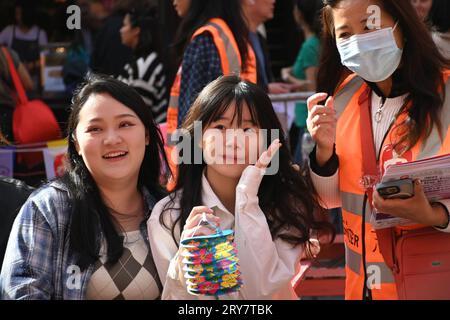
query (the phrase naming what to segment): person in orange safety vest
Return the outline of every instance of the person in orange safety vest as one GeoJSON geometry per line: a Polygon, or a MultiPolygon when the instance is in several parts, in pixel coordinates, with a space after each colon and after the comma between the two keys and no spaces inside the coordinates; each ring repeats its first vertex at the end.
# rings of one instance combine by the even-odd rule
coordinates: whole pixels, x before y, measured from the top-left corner
{"type": "Polygon", "coordinates": [[[450,153],[450,98],[449,63],[439,53],[425,25],[419,19],[409,1],[385,0],[326,0],[323,14],[324,28],[323,51],[318,78],[318,93],[308,99],[308,129],[317,145],[310,156],[310,170],[313,181],[325,205],[330,208],[342,206],[345,245],[346,249],[346,299],[399,299],[394,274],[382,255],[376,232],[370,222],[372,209],[411,220],[417,225],[409,227],[395,227],[396,234],[416,228],[433,227],[442,232],[450,232],[449,221],[450,199],[431,203],[426,199],[421,181],[415,181],[415,196],[405,200],[396,199],[384,200],[376,191],[372,191],[373,183],[382,174],[386,164],[397,162],[407,162],[450,153]],[[378,177],[365,175],[366,149],[373,153],[374,166],[379,172],[378,177]],[[369,126],[361,125],[363,119],[368,119],[369,126]],[[377,270],[378,281],[371,281],[377,270]]]}
{"type": "MultiPolygon", "coordinates": [[[[178,31],[175,47],[178,56],[183,57],[172,87],[167,115],[167,141],[166,150],[172,175],[176,177],[176,151],[175,146],[177,142],[173,134],[181,125],[196,95],[209,83],[222,75],[239,75],[242,79],[253,83],[257,82],[256,56],[248,41],[248,29],[241,10],[240,0],[175,0],[174,5],[178,13],[183,19],[178,31]]],[[[173,177],[168,185],[169,191],[173,186],[173,177]]]]}

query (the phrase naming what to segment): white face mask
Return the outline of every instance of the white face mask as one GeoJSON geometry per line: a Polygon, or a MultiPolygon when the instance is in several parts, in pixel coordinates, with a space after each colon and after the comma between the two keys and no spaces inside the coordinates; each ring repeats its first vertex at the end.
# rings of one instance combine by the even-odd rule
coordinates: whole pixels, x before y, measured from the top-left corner
{"type": "Polygon", "coordinates": [[[403,50],[397,47],[394,35],[394,31],[398,23],[393,27],[385,28],[365,34],[355,35],[338,43],[337,44],[341,59],[342,64],[354,72],[367,81],[372,82],[380,82],[385,80],[391,76],[398,67],[401,61],[403,50]]]}

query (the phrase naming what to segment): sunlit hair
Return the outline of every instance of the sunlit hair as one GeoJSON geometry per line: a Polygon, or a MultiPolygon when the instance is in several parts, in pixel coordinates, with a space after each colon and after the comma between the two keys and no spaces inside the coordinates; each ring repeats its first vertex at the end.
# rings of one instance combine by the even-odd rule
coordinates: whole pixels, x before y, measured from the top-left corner
{"type": "MultiPolygon", "coordinates": [[[[282,146],[279,151],[279,171],[274,175],[265,175],[258,192],[259,205],[266,216],[273,239],[277,237],[295,245],[309,242],[311,232],[331,235],[330,239],[335,236],[333,226],[328,222],[324,211],[319,204],[318,197],[306,170],[296,170],[292,165],[292,160],[282,128],[268,96],[256,85],[242,80],[235,76],[224,76],[212,82],[204,88],[195,101],[188,114],[183,126],[193,137],[194,131],[194,121],[200,121],[205,129],[222,115],[232,106],[236,107],[236,118],[241,125],[243,109],[246,105],[249,108],[252,120],[260,129],[266,129],[269,135],[267,139],[269,145],[274,138],[270,135],[271,129],[278,130],[282,146]],[[279,234],[288,229],[288,233],[279,234]]],[[[202,175],[206,165],[204,161],[200,163],[188,164],[183,162],[179,167],[178,179],[170,201],[165,207],[160,219],[160,223],[170,230],[173,238],[176,243],[176,224],[182,229],[193,207],[202,205],[202,175]],[[169,214],[169,210],[180,210],[180,215],[172,225],[166,225],[164,215],[169,214]],[[175,196],[180,196],[180,208],[175,208],[175,196]]],[[[201,151],[197,143],[191,143],[191,154],[201,151]]]]}
{"type": "Polygon", "coordinates": [[[72,212],[70,235],[70,247],[79,255],[78,264],[81,268],[85,268],[97,260],[102,236],[106,239],[108,262],[116,262],[122,254],[123,248],[123,241],[119,235],[93,178],[82,158],[76,150],[75,135],[76,129],[79,122],[79,115],[87,100],[92,96],[98,94],[106,94],[133,110],[142,122],[148,134],[150,143],[146,147],[143,161],[139,173],[137,188],[145,187],[156,200],[161,199],[165,194],[164,188],[161,184],[161,170],[168,167],[164,152],[162,135],[154,121],[150,110],[145,104],[140,95],[131,87],[111,77],[91,74],[75,94],[72,101],[72,107],[68,123],[68,171],[60,180],[68,188],[72,212]]]}

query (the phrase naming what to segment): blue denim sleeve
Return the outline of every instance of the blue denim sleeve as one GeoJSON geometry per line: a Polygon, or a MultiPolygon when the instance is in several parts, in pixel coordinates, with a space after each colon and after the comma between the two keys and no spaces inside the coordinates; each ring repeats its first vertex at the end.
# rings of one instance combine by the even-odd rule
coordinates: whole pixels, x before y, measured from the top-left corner
{"type": "Polygon", "coordinates": [[[212,37],[209,33],[203,33],[192,40],[185,50],[182,63],[182,70],[180,94],[179,101],[178,126],[180,127],[190,107],[198,95],[205,86],[223,74],[219,54],[212,37]]]}
{"type": "Polygon", "coordinates": [[[47,300],[52,298],[53,288],[53,250],[54,242],[52,230],[48,222],[33,200],[29,199],[22,207],[13,225],[10,235],[1,272],[1,287],[2,299],[47,300]]]}

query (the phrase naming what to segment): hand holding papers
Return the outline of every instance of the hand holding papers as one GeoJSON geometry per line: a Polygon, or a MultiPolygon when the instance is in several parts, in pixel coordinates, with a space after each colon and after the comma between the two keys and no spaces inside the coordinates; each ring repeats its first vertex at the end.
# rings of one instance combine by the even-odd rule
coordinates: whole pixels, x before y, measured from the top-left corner
{"type": "MultiPolygon", "coordinates": [[[[406,179],[420,179],[422,183],[423,189],[428,201],[433,202],[444,199],[450,199],[450,154],[406,163],[396,164],[388,167],[380,183],[388,184],[394,181],[406,179]]],[[[400,225],[405,225],[412,224],[412,221],[405,219],[378,212],[373,212],[371,221],[375,229],[380,229],[400,225]]]]}

